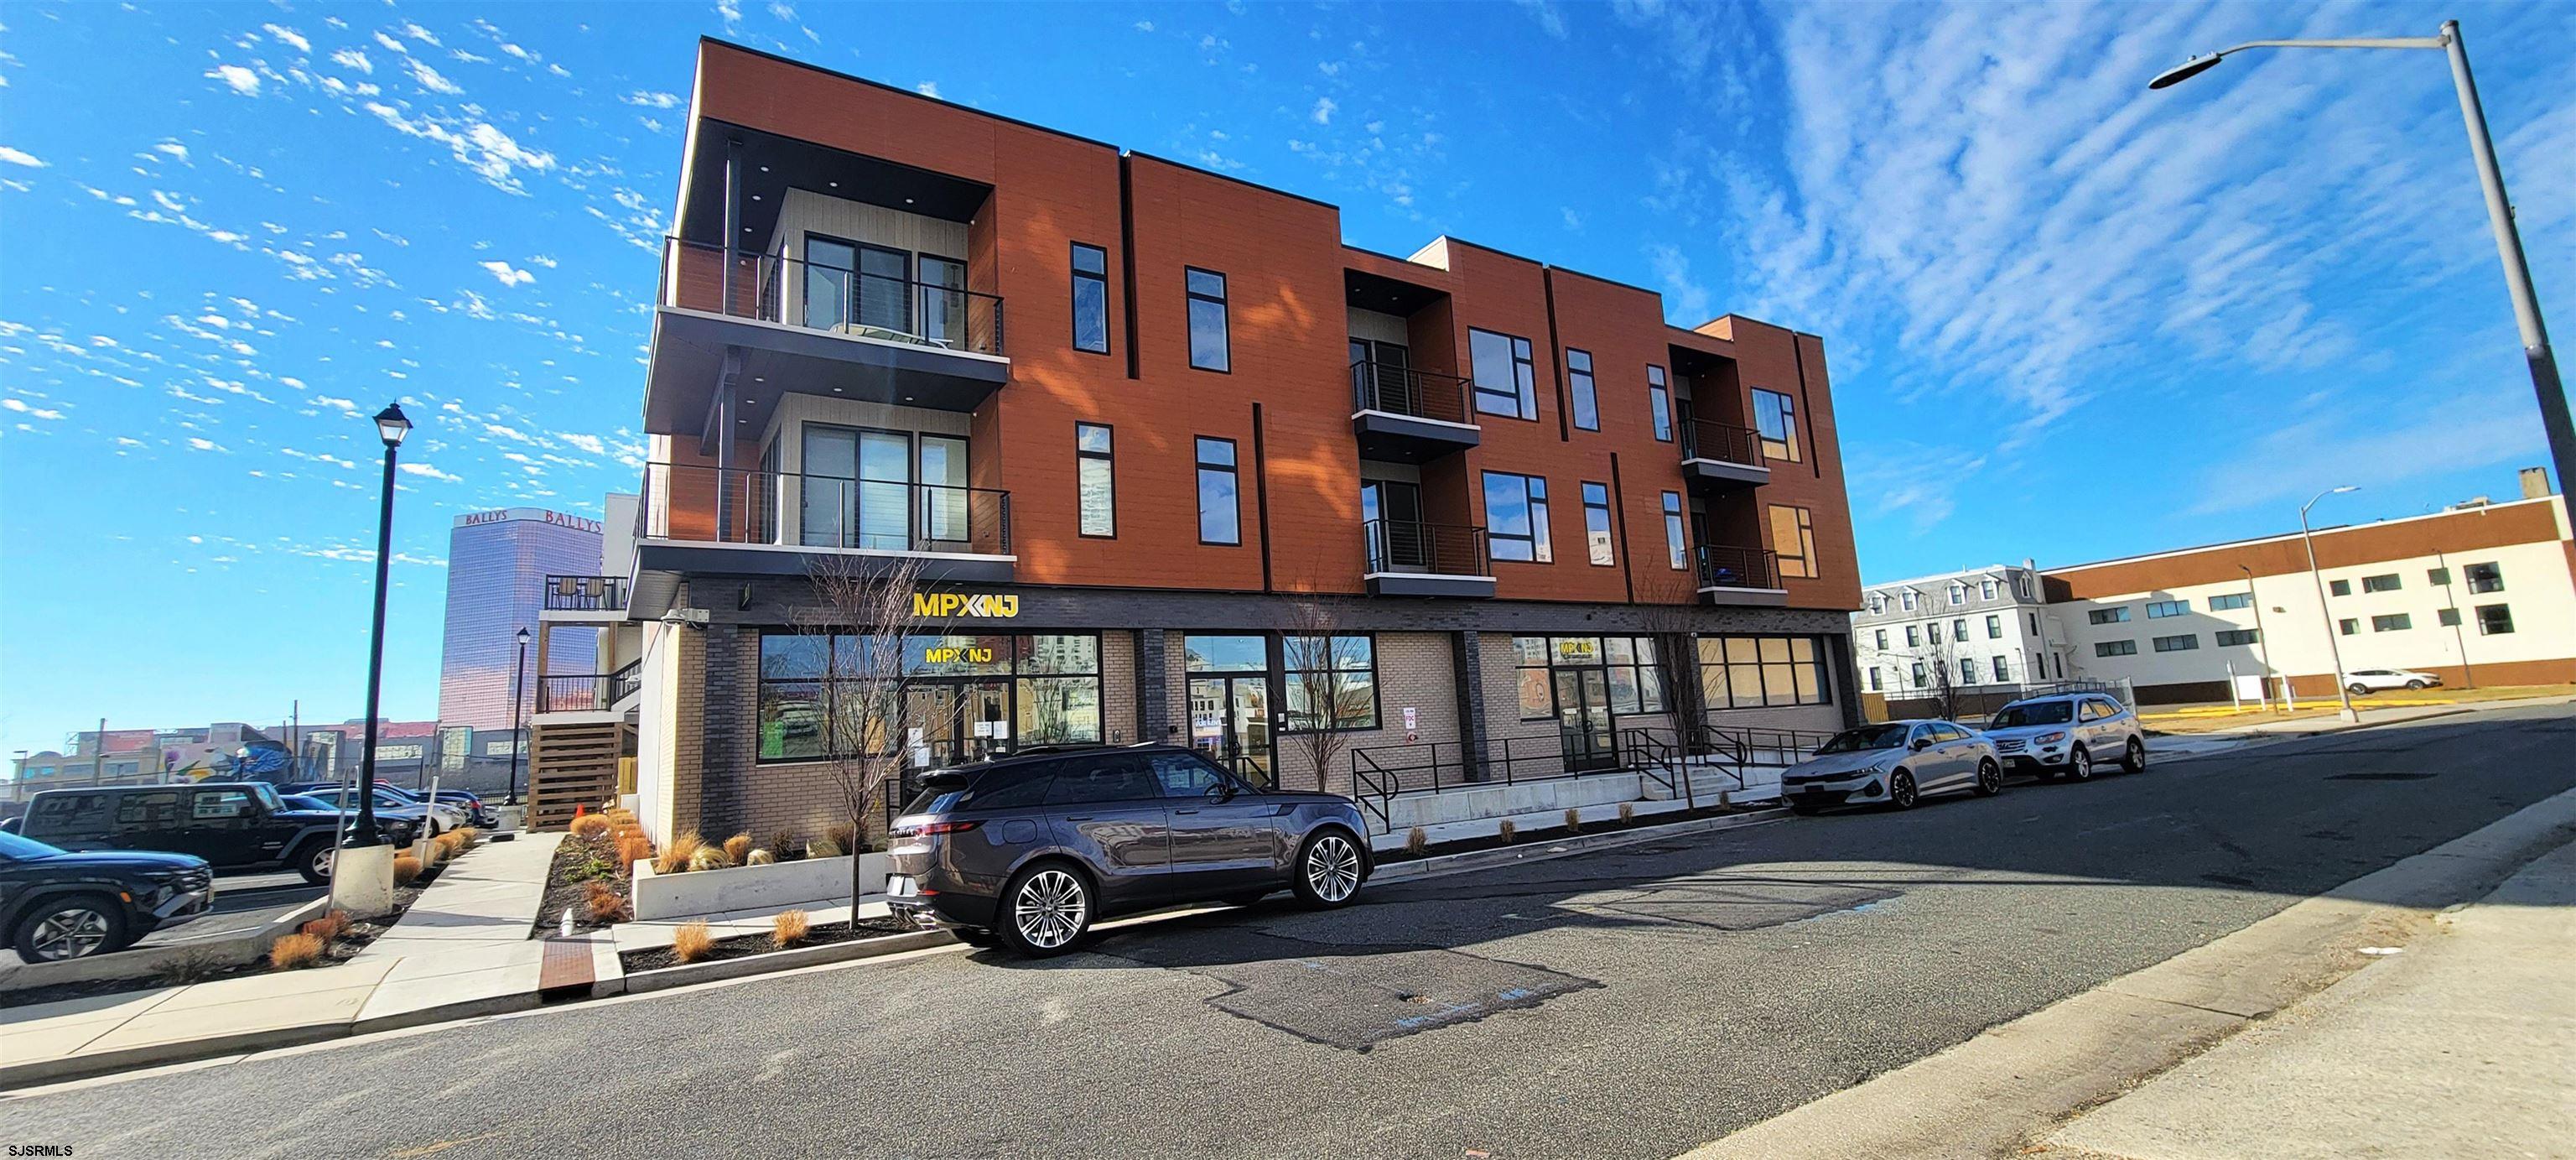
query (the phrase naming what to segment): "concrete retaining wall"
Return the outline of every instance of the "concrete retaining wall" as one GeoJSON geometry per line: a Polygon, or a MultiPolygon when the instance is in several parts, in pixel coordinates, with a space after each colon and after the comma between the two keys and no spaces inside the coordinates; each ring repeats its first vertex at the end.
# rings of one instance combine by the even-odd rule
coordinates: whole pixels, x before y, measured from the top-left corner
{"type": "MultiPolygon", "coordinates": [[[[636,920],[655,920],[849,899],[851,883],[850,857],[839,857],[658,875],[648,860],[633,865],[631,902],[636,920]]],[[[882,893],[888,871],[888,857],[880,852],[860,855],[860,893],[882,893]]]]}

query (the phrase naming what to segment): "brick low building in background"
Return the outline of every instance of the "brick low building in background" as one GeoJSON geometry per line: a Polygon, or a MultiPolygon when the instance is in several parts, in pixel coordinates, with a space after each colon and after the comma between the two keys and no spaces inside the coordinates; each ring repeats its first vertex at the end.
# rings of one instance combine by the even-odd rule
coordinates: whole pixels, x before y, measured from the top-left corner
{"type": "Polygon", "coordinates": [[[1845,619],[1860,597],[1823,341],[1740,316],[1675,328],[1656,293],[1444,236],[1405,258],[1347,246],[1335,206],[720,42],[700,44],[674,235],[666,244],[642,414],[650,445],[630,565],[595,577],[640,636],[633,680],[601,683],[597,719],[541,716],[531,751],[552,770],[632,748],[642,815],[656,833],[820,827],[844,814],[820,751],[837,699],[812,574],[921,560],[941,629],[908,645],[919,693],[881,739],[916,772],[1046,742],[1189,743],[1263,782],[1373,792],[1356,770],[1429,763],[1450,780],[1610,768],[1724,728],[1834,729],[1857,714],[1845,619]],[[1330,712],[1301,702],[1297,638],[1321,622],[1355,692],[1330,712]],[[1344,751],[1319,770],[1296,738],[1316,721],[1339,721],[1344,751]]]}

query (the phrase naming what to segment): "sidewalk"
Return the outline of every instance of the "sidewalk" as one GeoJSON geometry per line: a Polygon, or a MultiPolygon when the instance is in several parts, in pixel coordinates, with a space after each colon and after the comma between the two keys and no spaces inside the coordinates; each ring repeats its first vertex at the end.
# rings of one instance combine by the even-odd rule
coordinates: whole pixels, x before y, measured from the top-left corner
{"type": "Polygon", "coordinates": [[[2576,843],[2532,862],[2476,904],[2438,917],[2434,933],[2069,1124],[2049,1139],[2055,1154],[2145,1160],[2343,1156],[2576,1156],[2576,926],[2576,843]]]}

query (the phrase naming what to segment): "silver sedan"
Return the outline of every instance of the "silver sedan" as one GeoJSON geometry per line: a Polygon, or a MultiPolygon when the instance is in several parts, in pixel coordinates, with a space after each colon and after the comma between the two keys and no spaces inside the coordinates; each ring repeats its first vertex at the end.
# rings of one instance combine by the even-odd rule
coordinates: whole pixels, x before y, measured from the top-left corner
{"type": "Polygon", "coordinates": [[[1962,791],[1990,797],[2002,789],[2001,767],[1991,742],[1976,732],[1947,720],[1912,720],[1865,726],[1840,732],[1805,761],[1784,771],[1782,796],[1795,812],[1808,815],[1830,806],[1850,804],[1883,804],[1898,809],[1911,809],[1923,795],[1962,791]]]}

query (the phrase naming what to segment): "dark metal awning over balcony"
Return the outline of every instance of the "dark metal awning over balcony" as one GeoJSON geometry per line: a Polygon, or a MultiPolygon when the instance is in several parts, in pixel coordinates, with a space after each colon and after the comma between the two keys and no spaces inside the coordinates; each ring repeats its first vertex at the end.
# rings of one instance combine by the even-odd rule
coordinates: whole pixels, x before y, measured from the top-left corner
{"type": "Polygon", "coordinates": [[[1680,424],[1680,448],[1684,478],[1696,493],[1710,494],[1769,483],[1770,475],[1757,432],[1751,429],[1707,420],[1691,419],[1680,424]]]}
{"type": "Polygon", "coordinates": [[[1353,396],[1353,425],[1362,459],[1418,464],[1479,445],[1482,433],[1468,404],[1469,381],[1459,377],[1369,361],[1355,361],[1349,367],[1353,396]]]}

